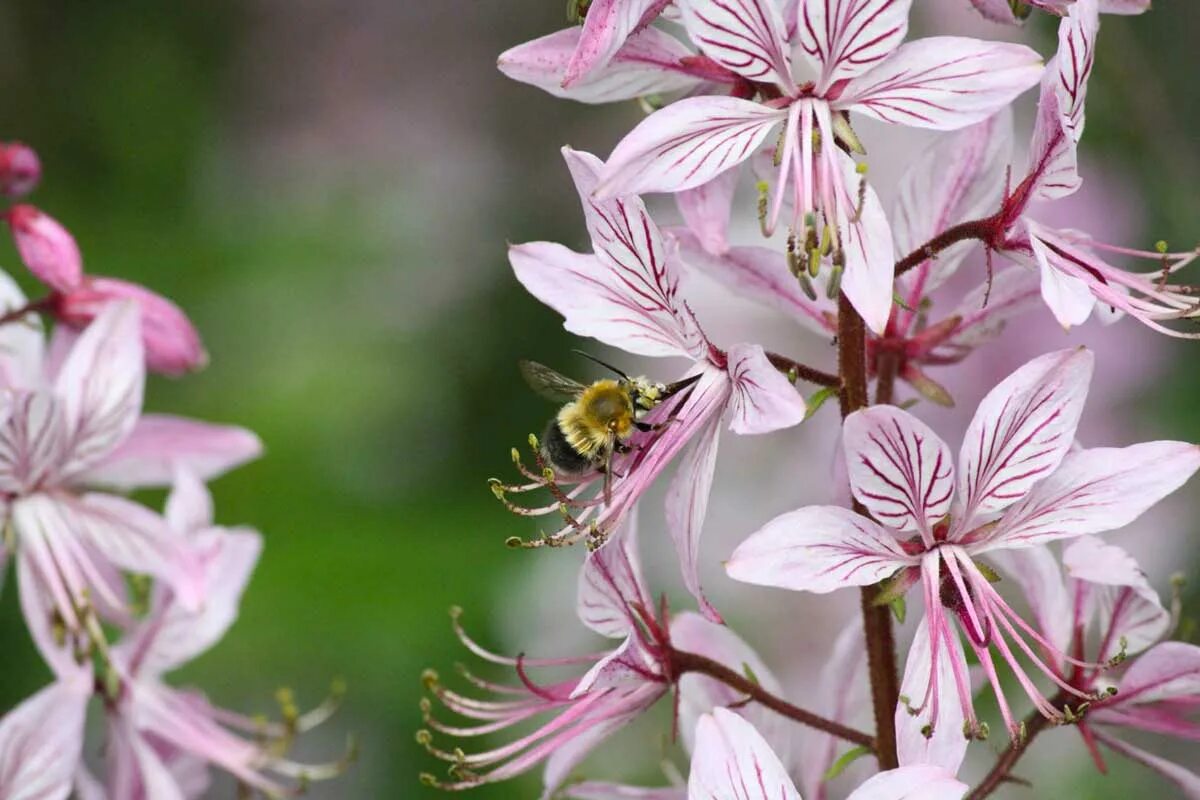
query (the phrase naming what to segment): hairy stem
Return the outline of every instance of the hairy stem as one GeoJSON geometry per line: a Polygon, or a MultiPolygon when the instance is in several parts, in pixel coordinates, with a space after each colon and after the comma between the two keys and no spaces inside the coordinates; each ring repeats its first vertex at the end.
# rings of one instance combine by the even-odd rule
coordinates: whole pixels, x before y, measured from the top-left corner
{"type": "Polygon", "coordinates": [[[676,650],[672,650],[670,656],[672,665],[678,676],[689,672],[701,674],[714,679],[745,695],[760,704],[791,720],[866,748],[874,752],[876,748],[875,740],[867,733],[854,729],[796,706],[764,689],[760,684],[718,662],[699,654],[676,650]]]}
{"type": "Polygon", "coordinates": [[[821,386],[834,387],[839,386],[841,381],[839,376],[819,370],[782,355],[772,352],[766,352],[767,357],[771,364],[781,371],[794,373],[798,378],[821,386]]]}
{"type": "Polygon", "coordinates": [[[899,276],[917,267],[928,259],[935,257],[942,251],[959,242],[974,239],[987,242],[994,238],[1001,223],[998,215],[981,219],[968,221],[952,226],[923,244],[895,263],[895,276],[899,276]]]}
{"type": "MultiPolygon", "coordinates": [[[[881,770],[898,767],[894,716],[899,694],[895,643],[890,608],[874,603],[880,590],[875,585],[862,588],[861,599],[877,743],[876,754],[881,770]]],[[[865,329],[863,321],[844,293],[839,296],[838,359],[842,385],[840,401],[843,418],[868,405],[865,329]]],[[[857,513],[865,514],[865,509],[855,501],[854,508],[857,513]]]]}
{"type": "Polygon", "coordinates": [[[900,357],[895,353],[881,350],[877,356],[876,366],[877,367],[875,405],[893,404],[895,385],[900,364],[900,357]]]}
{"type": "MultiPolygon", "coordinates": [[[[982,800],[992,794],[1004,783],[1010,779],[1010,774],[1015,765],[1028,749],[1034,738],[1049,726],[1049,720],[1035,710],[1028,715],[1024,721],[1025,736],[1020,740],[1012,740],[1007,749],[1003,751],[992,768],[976,788],[967,796],[966,800],[982,800]]],[[[1072,698],[1065,693],[1061,692],[1049,701],[1052,706],[1059,706],[1072,698]]]]}

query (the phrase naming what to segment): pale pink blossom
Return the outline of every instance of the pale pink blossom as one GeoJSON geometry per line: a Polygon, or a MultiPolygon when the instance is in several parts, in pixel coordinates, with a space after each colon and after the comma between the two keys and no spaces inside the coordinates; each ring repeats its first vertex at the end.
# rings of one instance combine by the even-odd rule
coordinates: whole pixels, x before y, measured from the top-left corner
{"type": "Polygon", "coordinates": [[[968,733],[983,733],[972,706],[972,691],[952,620],[956,617],[996,694],[1006,726],[1014,737],[1020,732],[997,676],[992,648],[1008,663],[1037,710],[1050,719],[1063,720],[1064,712],[1050,705],[1022,666],[1020,655],[1070,694],[1091,700],[1090,695],[1065,684],[1027,642],[1053,647],[1006,603],[975,560],[989,552],[1031,547],[1052,541],[1121,528],[1180,486],[1200,467],[1200,447],[1180,442],[1150,442],[1120,449],[1100,448],[1070,452],[1092,372],[1092,354],[1083,349],[1055,352],[1033,360],[1005,379],[984,398],[966,432],[956,472],[948,446],[924,424],[895,407],[878,406],[853,413],[844,423],[843,444],[853,494],[879,522],[841,507],[815,505],[782,515],[744,541],[726,565],[735,580],[819,593],[888,581],[886,592],[898,595],[920,582],[924,609],[923,687],[910,687],[907,704],[932,734],[949,704],[957,704],[968,733]]]}
{"type": "Polygon", "coordinates": [[[56,220],[31,205],[21,204],[13,206],[4,213],[19,254],[24,264],[37,279],[55,291],[67,292],[77,287],[83,278],[82,256],[74,237],[56,220]]]}
{"type": "Polygon", "coordinates": [[[0,143],[0,194],[10,198],[21,197],[31,192],[37,185],[41,177],[41,163],[36,153],[31,147],[19,142],[0,143]]]}
{"type": "Polygon", "coordinates": [[[989,117],[1039,80],[1043,68],[1038,55],[1024,46],[941,36],[902,44],[907,29],[910,0],[803,0],[796,8],[797,21],[789,29],[779,8],[770,0],[686,0],[679,5],[688,34],[706,56],[755,85],[759,101],[732,97],[698,97],[681,100],[651,115],[618,144],[604,169],[598,189],[601,196],[657,191],[676,192],[701,186],[751,157],[778,125],[786,126],[775,157],[778,174],[765,224],[768,231],[775,228],[790,184],[794,238],[804,259],[829,255],[845,267],[844,290],[874,332],[883,332],[892,305],[892,236],[879,201],[839,142],[854,152],[862,149],[849,126],[850,111],[887,122],[944,130],[960,128],[989,117]],[[817,74],[811,82],[794,78],[789,33],[817,74]]]}
{"type": "Polygon", "coordinates": [[[573,482],[559,476],[549,482],[542,474],[519,465],[530,482],[522,486],[493,486],[513,511],[528,515],[565,513],[566,524],[543,540],[552,546],[590,538],[595,545],[616,528],[671,460],[691,443],[668,492],[667,517],[687,586],[710,619],[720,618],[703,598],[698,578],[698,547],[724,416],[733,432],[744,434],[766,433],[800,423],[806,412],[804,400],[757,345],[739,344],[724,351],[707,339],[679,290],[680,268],[672,240],[665,240],[639,198],[632,196],[599,200],[593,194],[602,164],[593,156],[567,148],[563,151],[581,197],[594,254],[578,254],[556,243],[536,242],[512,246],[509,255],[517,278],[530,293],[563,315],[565,329],[638,355],[681,358],[692,362],[681,377],[695,378],[694,384],[652,411],[644,420],[653,429],[639,432],[629,441],[629,451],[614,457],[609,492],[598,491],[604,479],[597,471],[573,482]],[[508,494],[549,487],[555,502],[542,508],[519,508],[505,498],[508,494]]]}
{"type": "MultiPolygon", "coordinates": [[[[993,21],[1010,24],[1018,24],[1025,20],[1034,8],[1056,15],[1066,15],[1079,0],[970,0],[975,8],[986,18],[993,21]]],[[[1098,7],[1101,13],[1125,15],[1134,15],[1143,13],[1151,7],[1151,0],[1099,0],[1098,7]]]]}

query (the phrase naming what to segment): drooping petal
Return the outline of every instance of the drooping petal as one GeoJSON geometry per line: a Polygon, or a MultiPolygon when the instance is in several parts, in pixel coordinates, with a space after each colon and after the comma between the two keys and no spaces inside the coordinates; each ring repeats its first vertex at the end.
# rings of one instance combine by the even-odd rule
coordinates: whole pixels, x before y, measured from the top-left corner
{"type": "Polygon", "coordinates": [[[1087,320],[1096,304],[1096,299],[1087,282],[1078,276],[1070,274],[1061,267],[1061,256],[1050,249],[1038,234],[1039,227],[1028,221],[1026,226],[1030,233],[1030,244],[1040,273],[1042,298],[1060,324],[1066,329],[1082,324],[1087,320]]]}
{"type": "Polygon", "coordinates": [[[821,68],[817,89],[822,95],[837,82],[861,75],[893,53],[906,36],[912,0],[800,0],[796,33],[802,50],[821,68]]]}
{"type": "Polygon", "coordinates": [[[711,715],[702,716],[697,726],[695,750],[688,785],[688,800],[744,800],[748,798],[778,800],[800,800],[800,796],[779,758],[751,723],[734,713],[718,707],[711,715]]]}
{"type": "MultiPolygon", "coordinates": [[[[755,727],[785,763],[790,750],[791,725],[788,720],[758,704],[740,705],[745,696],[718,681],[693,672],[679,678],[678,726],[688,753],[695,753],[696,725],[700,717],[718,707],[733,707],[755,727]]],[[[739,672],[749,672],[769,693],[782,694],[782,686],[756,652],[739,636],[726,626],[716,624],[693,612],[683,612],[672,618],[670,630],[672,645],[679,650],[704,656],[739,672]]]]}
{"type": "Polygon", "coordinates": [[[728,69],[754,82],[775,84],[789,94],[794,86],[782,15],[775,0],[680,0],[677,4],[690,38],[706,55],[728,69]]]}
{"type": "Polygon", "coordinates": [[[253,432],[241,427],[215,424],[165,414],[145,414],[140,417],[127,438],[101,461],[79,475],[78,481],[90,485],[101,485],[124,489],[166,486],[171,484],[179,467],[183,468],[205,481],[217,478],[230,470],[256,458],[262,453],[262,442],[253,432]]]}
{"type": "Polygon", "coordinates": [[[91,687],[87,684],[60,682],[44,689],[23,702],[0,720],[0,796],[8,800],[65,800],[72,790],[75,772],[80,763],[84,734],[84,720],[91,687]]]}
{"type": "Polygon", "coordinates": [[[622,528],[612,534],[604,546],[590,553],[580,571],[577,593],[577,612],[580,619],[586,626],[603,636],[614,638],[625,637],[637,627],[637,605],[645,612],[653,611],[653,600],[643,578],[637,548],[637,533],[636,512],[631,512],[622,528]]]}
{"type": "Polygon", "coordinates": [[[1109,735],[1101,730],[1094,730],[1096,738],[1117,752],[1156,771],[1178,786],[1187,800],[1200,800],[1200,775],[1180,765],[1109,735]]]}
{"type": "MultiPolygon", "coordinates": [[[[29,315],[16,324],[0,325],[0,387],[11,390],[18,389],[32,390],[40,387],[43,379],[45,339],[40,315],[29,315]]],[[[7,273],[0,271],[0,314],[11,312],[24,307],[28,301],[16,283],[7,273]]]]}
{"type": "Polygon", "coordinates": [[[1096,448],[1069,453],[1054,472],[1040,481],[1021,501],[1010,508],[984,540],[982,549],[1026,547],[1054,540],[1114,530],[1129,524],[1151,507],[1184,484],[1200,467],[1200,446],[1180,442],[1160,441],[1144,443],[1123,448],[1096,448]]]}
{"type": "Polygon", "coordinates": [[[1200,647],[1182,642],[1165,642],[1155,646],[1137,658],[1122,678],[1119,685],[1118,703],[1122,705],[1151,703],[1161,701],[1187,699],[1194,703],[1196,698],[1200,696],[1200,647]]]}
{"type": "Polygon", "coordinates": [[[1035,483],[1053,472],[1070,449],[1086,397],[1094,362],[1091,352],[1082,347],[1054,352],[1036,358],[1019,368],[988,393],[980,405],[965,435],[959,458],[958,499],[965,504],[965,514],[961,516],[963,527],[977,514],[1002,510],[1025,495],[1035,483]]]}
{"type": "Polygon", "coordinates": [[[212,496],[199,476],[196,473],[181,467],[177,472],[171,491],[165,504],[164,516],[171,529],[184,536],[190,536],[213,526],[214,514],[212,496]]]}
{"type": "Polygon", "coordinates": [[[676,193],[675,200],[685,223],[705,252],[714,256],[721,256],[729,250],[728,230],[738,175],[737,170],[728,170],[702,186],[676,193]]]}
{"type": "Polygon", "coordinates": [[[108,454],[126,438],[135,425],[141,409],[145,372],[138,306],[131,302],[120,302],[107,307],[77,340],[57,376],[55,389],[58,396],[66,430],[66,456],[60,470],[60,475],[67,476],[91,466],[108,454]]]}
{"type": "Polygon", "coordinates": [[[858,173],[856,162],[839,150],[834,153],[842,172],[841,195],[837,204],[837,224],[841,233],[845,263],[842,290],[863,319],[870,330],[881,335],[886,328],[893,304],[894,248],[891,228],[879,199],[872,186],[858,173]]]}
{"type": "MultiPolygon", "coordinates": [[[[1012,147],[1012,114],[1006,109],[983,121],[958,132],[941,135],[914,161],[901,178],[899,195],[892,216],[897,258],[905,256],[957,223],[984,217],[998,211],[1005,172],[1010,160],[1012,147]]],[[[926,293],[933,291],[954,273],[976,243],[962,242],[943,251],[900,278],[908,304],[915,307],[926,293]]],[[[983,305],[977,302],[973,311],[983,305]]]]}
{"type": "MultiPolygon", "coordinates": [[[[705,597],[701,587],[699,549],[701,536],[714,474],[721,424],[720,415],[714,415],[695,435],[692,445],[681,461],[668,489],[665,509],[667,523],[681,567],[685,586],[697,600],[704,615],[715,622],[721,622],[721,616],[705,597]]],[[[702,385],[711,379],[703,378],[695,391],[714,390],[702,385]]]]}
{"type": "Polygon", "coordinates": [[[682,262],[688,267],[694,268],[717,281],[732,291],[789,315],[813,332],[823,335],[832,334],[836,329],[836,305],[821,292],[812,300],[802,290],[799,283],[788,269],[785,256],[777,250],[766,247],[733,247],[720,256],[712,255],[692,232],[677,229],[669,232],[679,243],[682,262]]]}
{"type": "Polygon", "coordinates": [[[851,793],[847,800],[962,800],[969,787],[957,779],[955,775],[938,766],[924,764],[905,766],[880,773],[872,777],[851,793]]]}
{"type": "Polygon", "coordinates": [[[949,512],[954,497],[955,473],[950,448],[926,425],[902,409],[881,405],[854,412],[845,421],[843,428],[843,445],[852,489],[855,495],[881,523],[897,531],[920,531],[932,542],[932,527],[949,512]]]}
{"type": "Polygon", "coordinates": [[[696,97],[678,101],[652,114],[636,126],[614,149],[603,171],[598,189],[600,197],[658,192],[675,192],[701,186],[751,157],[774,127],[786,117],[787,111],[732,97],[696,97]]]}
{"type": "Polygon", "coordinates": [[[727,371],[733,389],[729,404],[730,429],[739,434],[762,434],[793,426],[804,420],[807,408],[804,399],[796,388],[769,361],[762,347],[758,345],[740,344],[729,348],[727,371]]]}
{"type": "Polygon", "coordinates": [[[829,506],[811,506],[781,515],[747,538],[735,551],[726,564],[726,571],[733,579],[749,583],[817,593],[828,593],[841,588],[874,584],[888,577],[901,568],[918,564],[919,559],[906,553],[896,538],[873,521],[844,508],[829,506]]]}
{"type": "Polygon", "coordinates": [[[850,82],[833,105],[891,123],[940,130],[954,130],[985,120],[1005,107],[1019,95],[1039,82],[1044,67],[1040,56],[1028,47],[1010,43],[988,42],[969,38],[944,36],[926,38],[903,44],[891,57],[850,82]]]}
{"type": "Polygon", "coordinates": [[[498,56],[498,67],[507,77],[539,88],[557,97],[593,104],[615,102],[655,94],[686,90],[702,84],[702,79],[689,73],[680,62],[694,55],[681,41],[663,31],[650,27],[630,37],[606,66],[594,70],[568,86],[563,85],[568,66],[583,37],[582,28],[572,27],[514,47],[498,56]]]}
{"type": "Polygon", "coordinates": [[[956,775],[965,757],[969,742],[963,731],[965,719],[960,701],[956,693],[955,674],[966,674],[967,664],[957,635],[951,634],[952,652],[944,637],[939,640],[936,654],[931,647],[932,643],[928,617],[923,617],[916,630],[904,670],[900,692],[914,707],[920,704],[933,677],[933,670],[937,671],[938,696],[929,700],[936,705],[937,713],[911,714],[903,701],[897,704],[895,715],[898,760],[901,765],[929,765],[941,767],[950,775],[956,775]]]}
{"type": "Polygon", "coordinates": [[[1020,587],[1033,614],[1036,625],[1042,635],[1062,653],[1068,652],[1077,619],[1062,571],[1057,560],[1047,547],[1033,547],[1016,550],[998,550],[989,554],[988,560],[998,568],[1003,578],[1013,580],[1020,587]]]}

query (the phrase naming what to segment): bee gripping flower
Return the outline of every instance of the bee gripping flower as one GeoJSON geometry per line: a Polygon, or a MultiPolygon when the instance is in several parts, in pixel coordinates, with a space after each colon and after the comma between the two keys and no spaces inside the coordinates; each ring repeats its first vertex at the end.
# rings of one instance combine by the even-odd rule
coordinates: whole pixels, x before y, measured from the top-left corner
{"type": "Polygon", "coordinates": [[[1124,526],[1185,482],[1200,466],[1200,447],[1182,442],[1152,442],[1121,448],[1070,451],[1092,371],[1092,354],[1079,348],[1047,354],[1018,369],[986,395],[967,430],[956,469],[948,447],[925,425],[898,408],[878,406],[854,413],[844,423],[843,444],[853,493],[875,520],[839,507],[808,507],[782,515],[748,538],[726,564],[730,576],[747,582],[822,593],[844,587],[870,585],[889,578],[921,586],[925,614],[916,663],[910,656],[909,678],[908,707],[935,733],[948,698],[955,696],[967,731],[980,736],[984,732],[973,712],[965,662],[958,650],[955,621],[982,665],[1000,703],[1002,716],[1014,737],[1019,730],[996,675],[992,650],[1011,666],[1024,692],[1045,717],[1061,720],[1062,712],[1052,707],[1026,674],[1022,659],[1083,701],[1092,695],[1065,684],[1028,642],[1069,658],[1022,619],[999,594],[975,559],[993,552],[1034,547],[1050,541],[1103,532],[1124,526]]]}
{"type": "Polygon", "coordinates": [[[0,194],[10,198],[18,198],[30,193],[37,185],[41,177],[41,166],[40,159],[32,148],[19,142],[0,143],[0,194]]]}

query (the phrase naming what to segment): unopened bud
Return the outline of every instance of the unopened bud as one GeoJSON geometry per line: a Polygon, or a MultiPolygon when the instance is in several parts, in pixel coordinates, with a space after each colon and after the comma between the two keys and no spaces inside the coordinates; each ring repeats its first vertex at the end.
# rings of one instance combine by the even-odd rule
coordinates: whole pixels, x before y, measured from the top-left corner
{"type": "Polygon", "coordinates": [[[30,147],[19,142],[0,143],[0,193],[10,198],[19,198],[29,193],[37,186],[41,176],[41,164],[36,152],[30,147]]]}
{"type": "Polygon", "coordinates": [[[35,207],[23,203],[10,208],[6,215],[19,254],[25,265],[34,276],[45,285],[59,292],[67,292],[74,289],[81,283],[83,276],[82,256],[72,235],[58,222],[35,207]]]}
{"type": "Polygon", "coordinates": [[[141,328],[146,364],[149,369],[162,374],[176,376],[201,368],[207,364],[207,355],[198,333],[184,312],[169,300],[139,285],[117,279],[100,277],[87,279],[73,290],[64,290],[56,305],[56,313],[61,321],[74,327],[85,327],[110,303],[131,299],[140,307],[141,328]]]}

